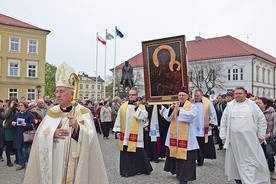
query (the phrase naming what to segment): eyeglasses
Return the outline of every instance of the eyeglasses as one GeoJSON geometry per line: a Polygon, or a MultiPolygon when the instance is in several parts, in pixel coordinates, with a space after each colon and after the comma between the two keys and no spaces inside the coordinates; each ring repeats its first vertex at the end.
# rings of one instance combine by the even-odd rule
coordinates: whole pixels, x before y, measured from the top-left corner
{"type": "Polygon", "coordinates": [[[129,94],[129,96],[136,96],[138,94],[129,94]]]}

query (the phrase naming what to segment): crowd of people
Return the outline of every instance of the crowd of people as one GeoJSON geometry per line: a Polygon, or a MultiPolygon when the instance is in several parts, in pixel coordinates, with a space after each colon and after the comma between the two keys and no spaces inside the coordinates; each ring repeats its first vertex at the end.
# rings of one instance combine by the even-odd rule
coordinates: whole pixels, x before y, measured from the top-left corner
{"type": "MultiPolygon", "coordinates": [[[[120,176],[127,177],[139,174],[150,174],[153,169],[149,161],[158,163],[160,158],[165,159],[164,171],[174,173],[182,184],[196,180],[196,165],[200,168],[204,163],[204,159],[216,159],[215,144],[218,144],[217,151],[226,150],[225,167],[225,172],[229,180],[235,179],[236,183],[270,183],[270,178],[276,180],[275,167],[275,152],[269,148],[270,141],[276,137],[276,118],[275,105],[272,100],[264,97],[256,97],[248,96],[245,89],[238,86],[233,92],[218,96],[212,101],[203,95],[203,91],[199,89],[195,90],[192,97],[187,89],[183,88],[179,89],[178,98],[173,104],[153,105],[148,105],[144,96],[138,98],[136,89],[129,90],[129,98],[120,99],[117,95],[113,100],[109,97],[93,102],[89,100],[81,100],[77,103],[87,108],[93,116],[95,130],[108,142],[111,134],[117,139],[120,149],[120,176]]],[[[0,161],[4,161],[3,154],[5,149],[7,166],[11,167],[18,163],[17,171],[25,168],[28,161],[32,144],[23,142],[23,132],[28,130],[39,129],[40,124],[50,109],[60,103],[50,100],[49,96],[45,96],[35,102],[28,102],[23,98],[19,99],[13,98],[4,101],[0,99],[0,161]],[[16,155],[13,162],[10,155],[16,155]]],[[[77,125],[76,129],[81,126],[77,125]]]]}

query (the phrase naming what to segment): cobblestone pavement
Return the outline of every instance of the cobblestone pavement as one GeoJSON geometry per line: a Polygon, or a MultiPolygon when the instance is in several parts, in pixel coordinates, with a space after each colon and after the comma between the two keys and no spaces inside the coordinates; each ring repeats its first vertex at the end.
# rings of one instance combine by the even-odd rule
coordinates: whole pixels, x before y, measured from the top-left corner
{"type": "MultiPolygon", "coordinates": [[[[99,138],[107,172],[110,184],[145,184],[143,183],[152,184],[178,184],[179,182],[174,175],[163,171],[164,164],[164,160],[161,159],[159,163],[151,162],[153,168],[153,172],[149,175],[139,175],[127,178],[121,177],[119,174],[119,161],[118,140],[114,139],[113,134],[109,140],[103,140],[100,135],[99,138]]],[[[233,184],[236,182],[232,181],[228,182],[226,177],[224,174],[224,157],[225,151],[221,150],[217,152],[217,159],[213,160],[205,160],[203,167],[197,167],[197,180],[189,183],[190,184],[233,184]]],[[[21,184],[23,180],[25,170],[15,171],[17,164],[12,167],[7,167],[5,158],[5,162],[0,162],[0,184],[21,184]]],[[[274,181],[271,183],[276,184],[276,182],[274,181]]],[[[12,160],[14,160],[14,156],[12,156],[12,160]]],[[[5,154],[2,155],[5,156],[5,154]]]]}

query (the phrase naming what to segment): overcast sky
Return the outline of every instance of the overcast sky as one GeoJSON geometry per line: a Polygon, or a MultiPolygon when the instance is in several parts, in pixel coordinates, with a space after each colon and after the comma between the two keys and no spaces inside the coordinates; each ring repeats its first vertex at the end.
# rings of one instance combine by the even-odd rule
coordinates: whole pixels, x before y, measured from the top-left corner
{"type": "MultiPolygon", "coordinates": [[[[276,0],[191,0],[193,1],[182,0],[100,0],[0,0],[0,9],[1,13],[31,24],[44,29],[52,31],[47,38],[47,46],[46,61],[57,66],[64,60],[78,71],[82,71],[91,76],[95,76],[96,72],[96,33],[98,32],[101,37],[105,37],[105,30],[114,35],[115,25],[124,34],[124,38],[117,37],[116,56],[116,61],[117,65],[134,56],[142,51],[142,46],[141,42],[149,40],[181,35],[186,35],[187,41],[192,40],[199,35],[204,38],[209,38],[230,35],[250,44],[255,47],[262,50],[275,57],[276,57],[276,0]]],[[[112,75],[108,70],[114,66],[114,39],[107,42],[107,74],[112,75]]],[[[104,51],[104,46],[99,42],[98,49],[98,73],[103,79],[105,58],[104,51]]]]}

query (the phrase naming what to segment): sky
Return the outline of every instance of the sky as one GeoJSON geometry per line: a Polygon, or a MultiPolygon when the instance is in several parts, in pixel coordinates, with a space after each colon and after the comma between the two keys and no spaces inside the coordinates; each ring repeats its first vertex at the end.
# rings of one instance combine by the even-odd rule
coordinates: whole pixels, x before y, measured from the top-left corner
{"type": "Polygon", "coordinates": [[[104,0],[13,0],[0,0],[0,12],[4,14],[22,21],[36,26],[51,31],[47,38],[46,62],[58,66],[64,61],[73,67],[78,72],[83,72],[91,76],[99,75],[104,79],[104,73],[111,77],[113,75],[109,70],[114,67],[114,61],[118,65],[143,51],[142,50],[142,41],[145,41],[162,38],[181,35],[185,35],[187,41],[194,40],[195,36],[200,36],[204,38],[209,38],[230,35],[255,47],[275,57],[276,57],[276,49],[275,45],[276,41],[276,0],[194,0],[190,1],[184,0],[104,0]],[[97,42],[96,37],[97,31],[101,37],[105,37],[105,29],[115,37],[115,25],[124,34],[123,38],[117,37],[116,42],[116,54],[115,51],[115,40],[107,41],[106,58],[105,55],[105,47],[99,42],[97,42]],[[96,63],[96,59],[98,62],[98,70],[96,63]]]}

